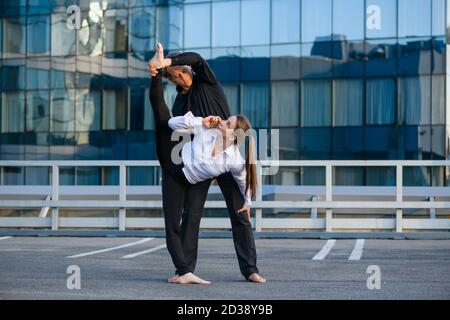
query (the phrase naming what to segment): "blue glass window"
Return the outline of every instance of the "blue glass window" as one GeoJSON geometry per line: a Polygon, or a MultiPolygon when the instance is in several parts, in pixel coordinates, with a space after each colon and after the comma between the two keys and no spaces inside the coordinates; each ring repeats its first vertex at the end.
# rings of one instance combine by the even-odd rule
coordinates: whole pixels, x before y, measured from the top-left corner
{"type": "Polygon", "coordinates": [[[364,156],[364,129],[361,125],[361,127],[348,127],[332,128],[332,140],[333,144],[332,149],[332,158],[340,160],[343,159],[362,159],[364,156]]]}
{"type": "Polygon", "coordinates": [[[446,34],[445,15],[446,17],[446,5],[445,0],[432,0],[432,35],[435,36],[442,36],[446,34]]]}
{"type": "Polygon", "coordinates": [[[46,90],[41,90],[39,91],[27,91],[26,110],[26,131],[45,132],[49,132],[49,92],[46,90]]]}
{"type": "Polygon", "coordinates": [[[368,79],[366,83],[366,122],[368,125],[372,125],[395,124],[396,116],[396,102],[397,98],[396,91],[396,84],[394,79],[368,79]]]}
{"type": "Polygon", "coordinates": [[[399,14],[399,22],[398,20],[399,28],[399,37],[410,37],[431,36],[431,0],[398,0],[399,14]]]}
{"type": "Polygon", "coordinates": [[[384,40],[370,40],[366,42],[366,64],[365,62],[367,76],[391,76],[397,75],[398,61],[398,54],[397,39],[386,39],[384,40]]]}
{"type": "Polygon", "coordinates": [[[239,46],[240,18],[240,1],[228,1],[226,2],[213,2],[212,7],[212,46],[214,47],[239,46]]]}
{"type": "Polygon", "coordinates": [[[402,148],[400,144],[401,131],[400,127],[388,126],[368,126],[364,128],[365,132],[364,134],[365,142],[365,159],[395,159],[402,158],[401,150],[402,148]]]}
{"type": "Polygon", "coordinates": [[[100,130],[100,124],[101,102],[101,92],[99,91],[87,89],[77,89],[76,110],[75,118],[76,122],[76,131],[96,131],[100,130]]]}
{"type": "Polygon", "coordinates": [[[332,42],[316,42],[312,44],[301,44],[301,73],[303,78],[317,78],[330,77],[332,73],[332,42]]]}
{"type": "Polygon", "coordinates": [[[1,126],[2,132],[24,132],[25,116],[25,100],[23,92],[2,92],[2,109],[1,118],[2,124],[1,126]]]}
{"type": "Polygon", "coordinates": [[[271,46],[271,66],[270,75],[272,80],[280,80],[299,79],[300,75],[300,44],[289,44],[287,45],[275,45],[271,46]]]}
{"type": "Polygon", "coordinates": [[[25,89],[25,67],[21,65],[6,65],[4,60],[3,65],[1,69],[2,77],[2,86],[4,90],[12,90],[25,89]]]}
{"type": "Polygon", "coordinates": [[[362,80],[333,80],[333,126],[362,126],[364,122],[363,119],[364,111],[363,92],[364,92],[362,80]]]}
{"type": "Polygon", "coordinates": [[[301,146],[300,153],[304,160],[314,160],[331,159],[331,128],[302,128],[302,132],[300,134],[301,146]]]}
{"type": "Polygon", "coordinates": [[[331,126],[331,82],[328,80],[304,80],[302,83],[302,109],[301,119],[303,127],[320,127],[331,126]]]}
{"type": "Polygon", "coordinates": [[[272,127],[299,126],[300,101],[299,100],[300,93],[299,92],[299,83],[296,81],[273,81],[271,84],[271,111],[272,127]]]}
{"type": "Polygon", "coordinates": [[[239,108],[239,86],[235,84],[224,84],[223,87],[224,92],[226,97],[230,112],[231,115],[235,115],[240,113],[239,108]]]}
{"type": "Polygon", "coordinates": [[[156,8],[157,16],[157,20],[156,31],[157,37],[164,45],[166,49],[171,50],[175,50],[181,48],[183,43],[182,35],[183,27],[183,5],[174,3],[169,6],[159,6],[156,8]]]}
{"type": "Polygon", "coordinates": [[[333,40],[362,40],[364,37],[364,1],[356,0],[334,0],[333,5],[333,40]]]}
{"type": "Polygon", "coordinates": [[[25,54],[26,40],[26,22],[25,18],[9,18],[7,19],[3,19],[3,35],[2,39],[3,43],[3,57],[8,58],[22,56],[25,54]]]}
{"type": "Polygon", "coordinates": [[[236,82],[240,80],[240,65],[241,61],[240,56],[240,48],[236,47],[230,48],[218,48],[212,50],[212,60],[210,61],[210,65],[218,79],[223,82],[236,82]]]}
{"type": "Polygon", "coordinates": [[[342,41],[338,42],[333,42],[333,55],[334,59],[333,70],[333,74],[337,77],[359,77],[363,76],[364,70],[365,50],[364,46],[364,42],[360,41],[342,41]]]}
{"type": "Polygon", "coordinates": [[[27,54],[49,54],[50,48],[50,16],[28,16],[27,31],[27,54]]]}
{"type": "Polygon", "coordinates": [[[122,130],[126,128],[126,113],[127,97],[126,90],[121,89],[115,90],[111,90],[103,90],[102,125],[102,130],[122,130]]]}
{"type": "Polygon", "coordinates": [[[407,77],[399,79],[400,107],[400,111],[399,120],[401,124],[411,125],[430,124],[431,107],[430,105],[431,101],[430,96],[430,76],[423,76],[419,77],[407,77]]]}
{"type": "Polygon", "coordinates": [[[399,75],[407,75],[430,74],[431,70],[431,61],[432,41],[427,38],[417,38],[413,39],[399,39],[399,75]]]}
{"type": "MultiPolygon", "coordinates": [[[[432,82],[431,83],[432,110],[432,124],[440,124],[445,125],[445,108],[446,104],[445,89],[445,75],[433,75],[431,78],[432,82]]],[[[442,144],[445,145],[445,143],[442,144]]]]}
{"type": "Polygon", "coordinates": [[[331,41],[332,28],[331,24],[332,18],[332,0],[302,0],[302,17],[301,22],[302,35],[301,42],[331,41]]]}
{"type": "Polygon", "coordinates": [[[51,132],[69,132],[75,130],[75,90],[70,89],[68,90],[59,89],[55,90],[52,90],[51,97],[51,132]]]}
{"type": "Polygon", "coordinates": [[[154,7],[144,7],[142,8],[137,8],[131,9],[129,15],[130,15],[129,20],[130,49],[137,52],[155,50],[155,18],[154,7]]]}
{"type": "Polygon", "coordinates": [[[268,80],[270,77],[270,51],[269,47],[265,46],[259,46],[255,47],[241,47],[241,81],[249,81],[268,80]]]}
{"type": "Polygon", "coordinates": [[[67,27],[67,18],[66,14],[61,14],[52,14],[51,35],[51,56],[61,56],[74,55],[76,52],[76,45],[75,38],[76,32],[67,27]]]}
{"type": "Polygon", "coordinates": [[[280,0],[278,1],[272,1],[272,8],[271,12],[272,16],[271,20],[272,28],[271,32],[272,36],[271,39],[272,43],[281,43],[300,42],[300,28],[299,24],[300,20],[300,1],[296,0],[280,0]]]}
{"type": "Polygon", "coordinates": [[[261,82],[259,83],[245,83],[243,86],[242,112],[251,122],[253,127],[258,128],[267,128],[269,125],[269,85],[265,82],[261,82]]]}
{"type": "Polygon", "coordinates": [[[127,10],[112,10],[110,11],[105,11],[104,28],[105,28],[104,43],[104,52],[122,52],[127,51],[127,17],[127,10]]]}
{"type": "Polygon", "coordinates": [[[192,5],[186,5],[184,8],[184,21],[185,25],[184,30],[184,47],[188,48],[205,47],[210,46],[210,33],[211,27],[210,22],[211,11],[210,4],[194,4],[192,5]]]}
{"type": "MultiPolygon", "coordinates": [[[[28,67],[31,65],[28,65],[27,72],[27,79],[26,83],[28,89],[45,89],[49,87],[49,73],[48,69],[49,67],[49,63],[44,62],[41,66],[42,67],[46,67],[46,69],[42,68],[32,68],[28,67]]],[[[27,62],[30,63],[30,61],[27,62]]]]}
{"type": "Polygon", "coordinates": [[[242,12],[241,13],[241,45],[262,45],[270,43],[270,24],[267,22],[270,21],[270,0],[243,0],[241,3],[242,12]]]}

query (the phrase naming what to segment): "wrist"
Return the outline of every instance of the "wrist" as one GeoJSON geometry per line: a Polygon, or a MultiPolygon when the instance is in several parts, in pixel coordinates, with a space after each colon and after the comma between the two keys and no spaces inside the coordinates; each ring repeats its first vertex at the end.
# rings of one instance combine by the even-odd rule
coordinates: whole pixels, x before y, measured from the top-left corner
{"type": "Polygon", "coordinates": [[[170,58],[165,58],[162,62],[162,66],[163,68],[168,67],[172,65],[172,59],[170,58]]]}

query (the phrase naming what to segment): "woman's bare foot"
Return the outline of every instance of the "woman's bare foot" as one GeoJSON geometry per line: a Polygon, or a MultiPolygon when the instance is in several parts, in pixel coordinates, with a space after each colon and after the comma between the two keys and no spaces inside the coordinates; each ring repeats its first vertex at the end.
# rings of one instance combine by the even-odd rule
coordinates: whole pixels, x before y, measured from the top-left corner
{"type": "Polygon", "coordinates": [[[168,282],[171,283],[177,283],[178,281],[179,275],[176,275],[168,279],[168,282]]]}
{"type": "Polygon", "coordinates": [[[258,274],[256,273],[254,273],[250,275],[247,279],[248,281],[258,283],[265,283],[266,281],[266,279],[262,277],[258,274]]]}
{"type": "Polygon", "coordinates": [[[211,282],[202,279],[190,272],[180,276],[179,276],[176,283],[183,284],[210,284],[211,282]]]}

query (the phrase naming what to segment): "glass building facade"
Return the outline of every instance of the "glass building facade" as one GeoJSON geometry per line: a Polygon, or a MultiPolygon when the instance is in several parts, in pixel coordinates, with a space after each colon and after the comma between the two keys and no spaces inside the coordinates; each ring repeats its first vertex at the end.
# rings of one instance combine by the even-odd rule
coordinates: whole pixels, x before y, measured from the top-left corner
{"type": "MultiPolygon", "coordinates": [[[[244,113],[256,128],[276,128],[280,130],[280,159],[291,160],[389,160],[413,159],[434,160],[449,159],[450,109],[446,94],[448,83],[446,34],[450,7],[446,0],[186,0],[0,0],[0,160],[147,160],[156,158],[151,107],[148,99],[149,77],[146,63],[152,56],[156,40],[162,41],[167,52],[196,51],[206,58],[223,85],[232,113],[244,113]],[[67,26],[67,7],[76,4],[80,10],[80,28],[73,30],[67,26]]],[[[335,185],[394,185],[396,168],[341,168],[334,173],[335,185]]],[[[67,168],[61,170],[61,184],[118,184],[118,168],[67,168]]],[[[267,184],[319,185],[325,182],[322,168],[282,168],[277,175],[264,178],[267,184]]],[[[1,184],[49,184],[49,168],[3,167],[1,173],[1,184]]],[[[405,173],[405,185],[448,185],[449,172],[442,168],[419,168],[405,173]]],[[[158,171],[136,167],[128,172],[128,184],[158,184],[158,171]]],[[[166,84],[166,102],[171,106],[176,94],[174,86],[166,84]]]]}

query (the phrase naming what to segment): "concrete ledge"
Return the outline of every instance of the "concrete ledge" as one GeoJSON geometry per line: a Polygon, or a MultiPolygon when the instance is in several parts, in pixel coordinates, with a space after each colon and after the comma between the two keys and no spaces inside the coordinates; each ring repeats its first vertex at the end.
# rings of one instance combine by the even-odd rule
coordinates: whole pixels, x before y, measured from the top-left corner
{"type": "MultiPolygon", "coordinates": [[[[446,240],[450,239],[450,232],[405,232],[401,233],[389,232],[278,232],[280,231],[272,232],[264,231],[266,232],[254,232],[255,239],[373,239],[420,240],[446,240]]],[[[0,230],[0,236],[21,236],[25,237],[29,236],[42,237],[50,236],[61,237],[156,237],[165,238],[165,231],[141,230],[125,230],[125,231],[111,230],[32,230],[10,229],[0,230]]],[[[201,238],[232,238],[232,231],[203,231],[199,233],[201,238]]]]}

